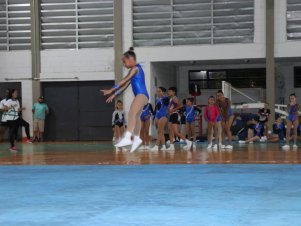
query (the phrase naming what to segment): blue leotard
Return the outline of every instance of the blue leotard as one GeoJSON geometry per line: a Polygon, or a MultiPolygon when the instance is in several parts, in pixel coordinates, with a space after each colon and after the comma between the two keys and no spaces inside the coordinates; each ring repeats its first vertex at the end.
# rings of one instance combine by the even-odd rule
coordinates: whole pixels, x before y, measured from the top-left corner
{"type": "Polygon", "coordinates": [[[194,122],[195,120],[195,108],[194,106],[188,107],[190,106],[185,105],[185,110],[186,122],[190,124],[194,122]]]}
{"type": "Polygon", "coordinates": [[[153,113],[153,109],[151,104],[149,103],[145,105],[143,109],[140,117],[143,122],[147,121],[149,118],[150,120],[150,118],[153,113]]]}
{"type": "Polygon", "coordinates": [[[259,123],[253,126],[254,133],[254,136],[262,137],[264,133],[264,128],[263,124],[259,123]]]}
{"type": "Polygon", "coordinates": [[[279,139],[282,140],[284,139],[285,135],[285,127],[283,123],[277,124],[279,123],[274,123],[273,128],[273,133],[278,135],[279,139]]]}
{"type": "Polygon", "coordinates": [[[136,96],[140,94],[142,94],[146,96],[149,100],[149,95],[147,91],[145,81],[145,77],[144,72],[140,64],[137,64],[136,66],[138,69],[138,73],[131,78],[131,84],[134,95],[136,96]]]}
{"type": "Polygon", "coordinates": [[[157,119],[161,119],[159,118],[166,117],[167,119],[168,115],[168,104],[166,104],[166,101],[168,101],[168,98],[166,97],[161,97],[163,98],[159,98],[156,100],[155,113],[156,111],[155,118],[157,119]]]}
{"type": "Polygon", "coordinates": [[[299,105],[297,104],[293,105],[288,105],[289,112],[288,113],[288,117],[287,119],[292,122],[295,122],[293,121],[297,120],[298,114],[299,105]]]}
{"type": "Polygon", "coordinates": [[[231,106],[230,106],[228,110],[228,117],[230,117],[234,114],[233,113],[231,106]]]}

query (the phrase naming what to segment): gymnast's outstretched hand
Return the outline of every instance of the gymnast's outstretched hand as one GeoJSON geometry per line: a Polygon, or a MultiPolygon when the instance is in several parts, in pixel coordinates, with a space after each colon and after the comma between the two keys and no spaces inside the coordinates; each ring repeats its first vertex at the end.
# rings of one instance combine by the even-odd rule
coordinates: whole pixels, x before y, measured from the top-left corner
{"type": "Polygon", "coordinates": [[[117,95],[113,94],[108,98],[107,97],[106,103],[112,103],[116,96],[117,95]]]}
{"type": "Polygon", "coordinates": [[[104,93],[102,94],[105,96],[112,94],[114,90],[110,89],[106,89],[104,90],[99,90],[104,93]]]}

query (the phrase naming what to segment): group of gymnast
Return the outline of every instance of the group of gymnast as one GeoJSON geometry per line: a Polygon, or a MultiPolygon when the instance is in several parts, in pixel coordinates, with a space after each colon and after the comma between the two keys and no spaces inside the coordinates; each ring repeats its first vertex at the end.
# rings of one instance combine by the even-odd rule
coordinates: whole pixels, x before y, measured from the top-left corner
{"type": "MultiPolygon", "coordinates": [[[[104,95],[108,96],[106,102],[110,103],[121,94],[131,85],[134,97],[130,107],[127,121],[123,106],[122,100],[118,100],[116,104],[116,109],[113,114],[112,124],[114,133],[114,144],[117,149],[124,147],[128,147],[131,152],[140,149],[147,149],[153,151],[175,151],[174,144],[177,138],[185,142],[183,150],[190,150],[196,147],[195,120],[196,113],[201,111],[200,107],[194,104],[194,99],[190,97],[186,98],[181,102],[177,96],[177,87],[171,87],[167,89],[161,86],[157,88],[155,105],[154,110],[149,100],[149,95],[146,87],[144,72],[140,64],[137,64],[136,55],[132,47],[124,53],[122,60],[124,65],[129,71],[127,75],[117,84],[110,89],[102,90],[104,95]],[[153,117],[157,132],[157,138],[156,143],[152,148],[150,145],[149,127],[153,117]],[[164,132],[166,127],[168,128],[169,138],[169,145],[167,145],[164,132]],[[187,137],[184,135],[179,128],[179,124],[185,125],[187,137]]],[[[207,123],[207,127],[208,149],[233,150],[231,128],[234,118],[230,100],[220,90],[216,92],[216,97],[210,96],[208,100],[208,104],[204,109],[203,115],[207,123]]],[[[270,112],[266,109],[260,109],[258,119],[256,117],[250,122],[247,140],[238,143],[251,143],[255,141],[264,139],[276,140],[276,136],[282,136],[280,123],[278,129],[276,126],[273,134],[267,133],[268,129],[267,124],[270,112]]],[[[283,148],[289,148],[290,136],[290,132],[293,127],[293,133],[294,147],[296,149],[299,106],[296,101],[296,96],[292,93],[288,107],[288,113],[286,131],[286,144],[283,148]]]]}

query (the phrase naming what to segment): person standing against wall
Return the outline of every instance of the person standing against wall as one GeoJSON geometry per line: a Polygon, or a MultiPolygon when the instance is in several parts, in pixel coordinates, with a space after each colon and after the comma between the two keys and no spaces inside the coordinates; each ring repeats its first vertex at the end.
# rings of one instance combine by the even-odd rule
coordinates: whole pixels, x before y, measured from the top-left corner
{"type": "Polygon", "coordinates": [[[34,119],[34,141],[38,141],[39,142],[43,140],[43,136],[45,125],[45,121],[46,115],[50,114],[49,113],[49,109],[46,103],[44,103],[44,97],[42,96],[40,96],[38,100],[33,106],[32,113],[33,111],[34,119]]]}
{"type": "MultiPolygon", "coordinates": [[[[258,113],[259,117],[259,121],[264,127],[264,137],[267,138],[269,131],[268,123],[271,113],[270,109],[268,107],[268,103],[266,103],[264,107],[265,108],[259,109],[258,113]]],[[[266,140],[265,138],[264,140],[266,140]]]]}

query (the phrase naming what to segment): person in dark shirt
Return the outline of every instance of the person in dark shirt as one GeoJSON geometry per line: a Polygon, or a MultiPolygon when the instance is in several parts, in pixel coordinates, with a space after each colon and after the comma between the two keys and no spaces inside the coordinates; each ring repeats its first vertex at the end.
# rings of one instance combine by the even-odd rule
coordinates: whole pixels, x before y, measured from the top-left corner
{"type": "Polygon", "coordinates": [[[269,118],[271,114],[270,108],[269,110],[268,108],[268,104],[266,104],[264,108],[260,109],[259,109],[258,113],[259,117],[259,121],[264,127],[264,135],[267,136],[268,134],[269,129],[268,124],[269,118]]]}
{"type": "Polygon", "coordinates": [[[282,116],[278,116],[276,120],[273,125],[273,133],[268,137],[268,141],[272,142],[283,141],[285,137],[285,126],[282,118],[280,117],[282,116]]]}
{"type": "Polygon", "coordinates": [[[261,137],[265,136],[264,135],[264,127],[262,123],[260,123],[259,118],[260,117],[256,117],[252,120],[252,124],[249,126],[248,135],[248,139],[245,141],[239,141],[240,144],[251,143],[253,143],[255,141],[260,141],[261,137]]]}

